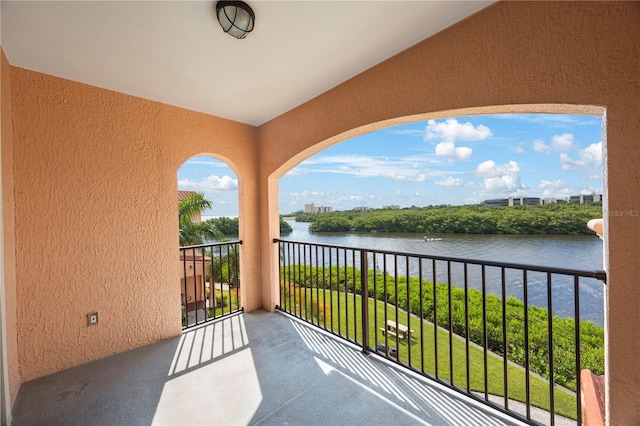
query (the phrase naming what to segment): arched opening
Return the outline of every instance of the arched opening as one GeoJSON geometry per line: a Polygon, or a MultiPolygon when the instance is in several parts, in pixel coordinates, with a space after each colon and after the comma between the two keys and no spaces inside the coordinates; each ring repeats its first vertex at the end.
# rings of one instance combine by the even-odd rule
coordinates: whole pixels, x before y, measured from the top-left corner
{"type": "MultiPolygon", "coordinates": [[[[602,269],[607,263],[605,245],[587,229],[587,220],[602,216],[607,206],[602,162],[605,140],[602,109],[588,108],[591,115],[570,115],[528,114],[488,116],[472,116],[448,112],[424,121],[381,129],[380,124],[366,128],[377,132],[354,131],[358,136],[341,143],[339,137],[312,146],[305,152],[316,154],[305,158],[279,178],[279,202],[281,214],[304,213],[308,216],[317,215],[313,223],[319,223],[322,216],[341,218],[314,228],[318,231],[338,231],[338,235],[318,233],[302,241],[342,247],[346,246],[404,253],[420,251],[414,247],[427,247],[426,252],[434,255],[490,259],[494,261],[549,265],[549,261],[558,260],[552,267],[594,270],[602,269]],[[446,244],[426,246],[423,234],[431,230],[409,221],[393,223],[391,228],[381,228],[363,218],[375,210],[388,210],[387,216],[407,217],[422,209],[436,210],[443,205],[483,205],[483,213],[490,211],[525,210],[533,203],[558,209],[580,205],[595,207],[586,213],[594,216],[583,218],[582,229],[589,236],[575,238],[576,247],[565,247],[540,263],[541,253],[549,254],[548,248],[532,244],[536,238],[527,238],[525,243],[510,246],[501,258],[487,252],[487,241],[478,242],[478,252],[469,252],[470,241],[461,242],[458,253],[446,252],[446,244]],[[395,231],[407,232],[406,226],[415,228],[411,248],[397,246],[398,235],[389,238],[382,233],[395,231]],[[420,137],[423,148],[405,151],[400,138],[420,137]],[[504,122],[510,122],[513,133],[507,138],[502,130],[504,122]],[[534,133],[533,125],[546,125],[546,133],[534,133]],[[588,255],[578,255],[586,242],[591,248],[588,255]],[[309,176],[317,176],[317,187],[310,183],[309,176]],[[346,211],[341,217],[330,210],[346,211]]],[[[564,223],[550,227],[533,217],[529,225],[506,220],[499,224],[477,223],[481,215],[475,214],[466,223],[430,224],[444,226],[437,230],[438,237],[459,233],[500,235],[505,234],[541,234],[538,244],[551,234],[576,233],[575,226],[564,223]]],[[[594,322],[602,331],[605,326],[603,284],[581,286],[574,298],[571,281],[565,287],[571,295],[564,317],[594,322]]],[[[519,297],[525,306],[554,307],[548,318],[554,317],[562,302],[558,302],[558,290],[548,291],[545,282],[540,298],[526,290],[519,297]]],[[[597,364],[590,364],[574,357],[571,383],[561,383],[574,391],[579,384],[579,367],[596,365],[600,375],[604,372],[604,331],[594,351],[581,357],[590,358],[600,351],[597,364]]],[[[307,314],[299,295],[305,279],[296,276],[293,292],[283,290],[289,304],[294,306],[294,315],[315,315],[315,322],[326,324],[326,318],[309,308],[307,314]]],[[[340,271],[340,253],[335,253],[337,279],[349,280],[349,274],[357,275],[364,260],[354,260],[349,270],[348,255],[343,256],[344,269],[340,271]]],[[[581,404],[574,399],[572,407],[563,412],[557,401],[561,391],[551,392],[550,403],[543,407],[575,419],[581,404]]],[[[557,370],[561,356],[546,339],[548,363],[557,370]]],[[[355,283],[350,296],[345,296],[341,309],[354,303],[352,315],[357,311],[355,283]]],[[[540,108],[522,107],[523,112],[557,112],[553,106],[540,108]]],[[[314,255],[311,246],[308,264],[318,259],[325,266],[324,252],[314,255]]],[[[465,265],[464,276],[458,277],[467,299],[467,270],[465,265]]],[[[584,113],[586,108],[562,106],[563,112],[584,113]]],[[[406,274],[406,282],[413,273],[407,263],[401,274],[406,274]]],[[[550,376],[554,383],[564,380],[557,371],[550,376]]],[[[433,282],[447,279],[437,274],[433,266],[433,282]]],[[[523,282],[535,280],[535,273],[529,271],[523,282]]],[[[341,311],[339,323],[344,329],[345,312],[341,311]]],[[[285,251],[292,250],[294,261],[297,251],[284,244],[285,251]]],[[[534,364],[527,354],[526,368],[534,364]]],[[[388,340],[382,327],[382,335],[374,338],[388,340]]],[[[487,112],[500,112],[500,108],[487,108],[487,112]]],[[[502,290],[505,297],[519,295],[502,290]]],[[[530,350],[516,347],[512,352],[530,350]]],[[[462,339],[471,332],[462,330],[462,339]]],[[[411,365],[410,351],[405,349],[411,365]]],[[[429,373],[439,375],[437,368],[429,373]]],[[[374,333],[379,329],[375,320],[374,333]]],[[[320,304],[326,309],[324,298],[320,304]]],[[[302,237],[294,231],[293,237],[302,237]]]]}
{"type": "Polygon", "coordinates": [[[184,162],[178,171],[177,175],[180,252],[180,285],[183,328],[190,327],[237,312],[241,309],[240,276],[240,263],[238,179],[232,169],[222,161],[208,156],[195,156],[184,162]]]}

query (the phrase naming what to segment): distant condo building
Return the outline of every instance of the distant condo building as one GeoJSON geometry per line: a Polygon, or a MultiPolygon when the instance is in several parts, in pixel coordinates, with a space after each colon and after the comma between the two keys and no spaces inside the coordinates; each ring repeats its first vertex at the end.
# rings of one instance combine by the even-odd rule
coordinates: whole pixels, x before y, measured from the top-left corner
{"type": "Polygon", "coordinates": [[[488,207],[514,206],[523,205],[540,205],[573,202],[582,204],[586,202],[601,202],[602,198],[601,194],[583,194],[570,196],[568,199],[562,200],[558,200],[554,198],[524,197],[512,197],[500,199],[494,199],[486,200],[482,203],[488,207]]]}
{"type": "Polygon", "coordinates": [[[554,200],[551,202],[555,203],[555,199],[542,199],[538,197],[511,197],[503,199],[493,199],[484,201],[484,205],[490,207],[507,206],[530,205],[539,205],[544,204],[546,200],[554,200]]]}
{"type": "Polygon", "coordinates": [[[314,214],[317,213],[321,213],[332,212],[332,207],[320,206],[316,207],[314,203],[310,203],[312,204],[305,204],[305,213],[310,213],[314,214]]]}
{"type": "Polygon", "coordinates": [[[592,193],[594,194],[583,194],[570,196],[569,201],[569,202],[573,202],[582,204],[586,202],[601,202],[603,197],[599,194],[592,193]]]}
{"type": "Polygon", "coordinates": [[[400,206],[398,205],[389,205],[387,206],[383,206],[382,209],[389,209],[393,210],[400,209],[400,206]]]}
{"type": "Polygon", "coordinates": [[[356,207],[352,209],[355,211],[367,211],[371,210],[371,208],[366,206],[359,206],[361,207],[356,207]]]}

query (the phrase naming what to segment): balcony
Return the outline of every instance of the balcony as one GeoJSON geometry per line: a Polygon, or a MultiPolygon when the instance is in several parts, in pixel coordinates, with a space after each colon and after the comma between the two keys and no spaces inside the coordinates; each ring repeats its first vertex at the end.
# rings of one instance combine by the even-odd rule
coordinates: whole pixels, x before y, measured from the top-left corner
{"type": "Polygon", "coordinates": [[[604,333],[594,323],[581,321],[582,300],[601,291],[607,275],[601,271],[583,271],[517,264],[454,258],[281,240],[274,240],[280,247],[280,309],[360,347],[365,353],[373,352],[408,370],[431,379],[525,422],[555,424],[582,424],[581,369],[586,368],[604,371],[604,333]]]}
{"type": "Polygon", "coordinates": [[[14,425],[53,424],[77,425],[150,424],[460,424],[494,425],[521,424],[517,421],[433,382],[406,371],[376,355],[366,356],[356,347],[286,314],[256,311],[251,313],[232,315],[186,331],[182,337],[167,340],[86,364],[25,383],[21,388],[14,410],[14,425]]]}

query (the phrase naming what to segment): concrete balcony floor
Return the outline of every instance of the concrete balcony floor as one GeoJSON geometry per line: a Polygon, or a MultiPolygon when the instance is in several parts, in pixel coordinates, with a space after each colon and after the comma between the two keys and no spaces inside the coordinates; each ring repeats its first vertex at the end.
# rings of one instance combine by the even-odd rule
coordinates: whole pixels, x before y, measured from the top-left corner
{"type": "Polygon", "coordinates": [[[521,424],[515,420],[434,383],[407,373],[376,356],[365,356],[355,347],[283,314],[260,311],[233,316],[184,333],[182,337],[167,340],[70,369],[23,384],[14,407],[14,425],[213,425],[270,424],[291,425],[314,424],[330,425],[357,424],[396,425],[406,424],[451,425],[492,425],[521,424]]]}

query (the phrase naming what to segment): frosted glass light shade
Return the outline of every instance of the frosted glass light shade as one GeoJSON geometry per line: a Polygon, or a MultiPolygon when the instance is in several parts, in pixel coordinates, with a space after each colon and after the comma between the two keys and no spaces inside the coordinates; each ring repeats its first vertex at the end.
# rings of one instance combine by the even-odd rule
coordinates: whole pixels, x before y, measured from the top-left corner
{"type": "Polygon", "coordinates": [[[236,38],[241,39],[245,38],[247,34],[253,30],[255,20],[255,16],[251,8],[245,3],[241,1],[219,1],[216,5],[217,16],[220,24],[224,31],[236,38]]]}

